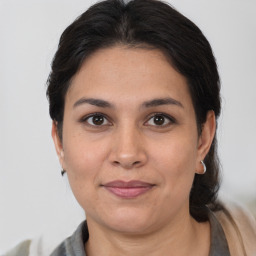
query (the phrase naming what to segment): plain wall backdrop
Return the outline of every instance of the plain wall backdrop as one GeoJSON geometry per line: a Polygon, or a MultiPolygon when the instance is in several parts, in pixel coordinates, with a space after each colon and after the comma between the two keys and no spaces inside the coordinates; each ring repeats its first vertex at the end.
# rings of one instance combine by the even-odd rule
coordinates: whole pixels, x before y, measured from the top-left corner
{"type": "MultiPolygon", "coordinates": [[[[48,114],[48,104],[45,94],[46,88],[45,84],[50,70],[50,64],[57,47],[59,38],[64,28],[68,25],[91,4],[96,1],[64,0],[0,0],[0,254],[20,241],[26,238],[38,237],[47,233],[58,234],[57,242],[71,233],[85,216],[72,195],[66,177],[62,178],[60,174],[61,169],[56,156],[50,134],[51,130],[51,121],[48,114]]],[[[219,121],[218,133],[219,145],[219,153],[222,164],[223,174],[222,193],[230,197],[250,202],[256,199],[256,169],[255,165],[256,151],[256,12],[256,0],[168,0],[172,5],[198,25],[210,41],[218,63],[222,84],[223,111],[219,121]]]]}

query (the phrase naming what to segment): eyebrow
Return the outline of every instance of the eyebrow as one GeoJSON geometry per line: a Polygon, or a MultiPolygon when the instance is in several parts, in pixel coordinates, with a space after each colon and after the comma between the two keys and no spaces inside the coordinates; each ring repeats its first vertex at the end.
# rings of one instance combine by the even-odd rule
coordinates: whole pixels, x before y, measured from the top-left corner
{"type": "Polygon", "coordinates": [[[113,105],[106,101],[101,99],[89,98],[82,98],[75,102],[74,106],[73,104],[73,108],[74,108],[81,105],[86,103],[92,105],[103,108],[113,108],[113,105]]]}
{"type": "MultiPolygon", "coordinates": [[[[161,98],[155,99],[142,103],[141,107],[146,108],[155,107],[163,105],[175,105],[184,108],[184,107],[181,102],[178,101],[172,98],[168,98],[170,97],[166,98],[161,98]]],[[[73,108],[77,107],[84,104],[88,104],[103,108],[114,108],[114,105],[113,105],[107,101],[101,99],[91,98],[82,98],[75,102],[75,103],[73,106],[73,108]]]]}
{"type": "Polygon", "coordinates": [[[170,97],[166,98],[163,98],[155,99],[148,101],[144,102],[142,105],[142,106],[147,108],[152,107],[154,107],[164,105],[174,105],[184,108],[184,107],[181,102],[178,101],[172,98],[168,98],[170,97]]]}

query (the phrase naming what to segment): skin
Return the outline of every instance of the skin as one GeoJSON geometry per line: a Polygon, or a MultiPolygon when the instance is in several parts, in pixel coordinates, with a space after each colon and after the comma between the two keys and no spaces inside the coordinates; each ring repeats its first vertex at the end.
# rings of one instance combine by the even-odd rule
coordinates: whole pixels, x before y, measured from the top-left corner
{"type": "Polygon", "coordinates": [[[208,112],[207,120],[199,137],[198,133],[195,114],[185,78],[173,68],[160,51],[137,48],[128,48],[124,46],[113,46],[115,47],[100,50],[95,53],[84,62],[81,68],[73,78],[65,99],[65,104],[63,126],[63,140],[60,141],[54,121],[52,128],[52,135],[62,168],[66,170],[72,190],[77,200],[86,213],[90,236],[85,248],[88,255],[171,255],[204,255],[208,255],[210,244],[210,231],[209,222],[198,223],[189,215],[189,195],[195,173],[203,173],[203,167],[199,161],[204,159],[209,149],[215,133],[215,116],[212,110],[208,112]],[[122,198],[108,191],[103,185],[114,180],[121,180],[125,181],[138,180],[149,183],[154,185],[147,192],[133,198],[122,198]],[[172,102],[159,104],[147,104],[153,100],[171,98],[172,102]],[[99,106],[95,103],[84,99],[101,99],[109,104],[99,106]],[[96,112],[102,123],[95,123],[95,118],[91,117],[96,112]]]}

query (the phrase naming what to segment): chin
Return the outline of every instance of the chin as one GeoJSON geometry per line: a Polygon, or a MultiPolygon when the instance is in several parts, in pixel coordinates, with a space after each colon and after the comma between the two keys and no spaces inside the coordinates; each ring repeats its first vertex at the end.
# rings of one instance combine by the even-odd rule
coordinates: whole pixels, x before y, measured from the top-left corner
{"type": "Polygon", "coordinates": [[[105,224],[109,228],[118,232],[130,234],[141,234],[145,233],[149,230],[152,225],[153,219],[151,214],[140,211],[137,209],[127,209],[123,208],[125,209],[120,209],[115,213],[113,213],[106,218],[104,220],[105,224]]]}
{"type": "Polygon", "coordinates": [[[140,235],[148,233],[150,231],[150,227],[149,223],[134,221],[130,221],[126,220],[128,221],[118,222],[118,223],[116,222],[112,224],[109,228],[119,233],[121,233],[129,235],[129,234],[134,235],[140,235]]]}

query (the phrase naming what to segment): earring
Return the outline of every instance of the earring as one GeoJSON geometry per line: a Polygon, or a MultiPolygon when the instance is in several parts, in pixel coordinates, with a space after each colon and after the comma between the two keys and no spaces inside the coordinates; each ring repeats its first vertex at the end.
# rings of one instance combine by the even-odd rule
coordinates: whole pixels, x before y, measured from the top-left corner
{"type": "Polygon", "coordinates": [[[61,174],[63,177],[66,172],[63,168],[61,171],[61,174]]]}
{"type": "Polygon", "coordinates": [[[203,166],[203,173],[201,174],[205,174],[207,169],[205,164],[202,159],[200,162],[203,166]]]}

